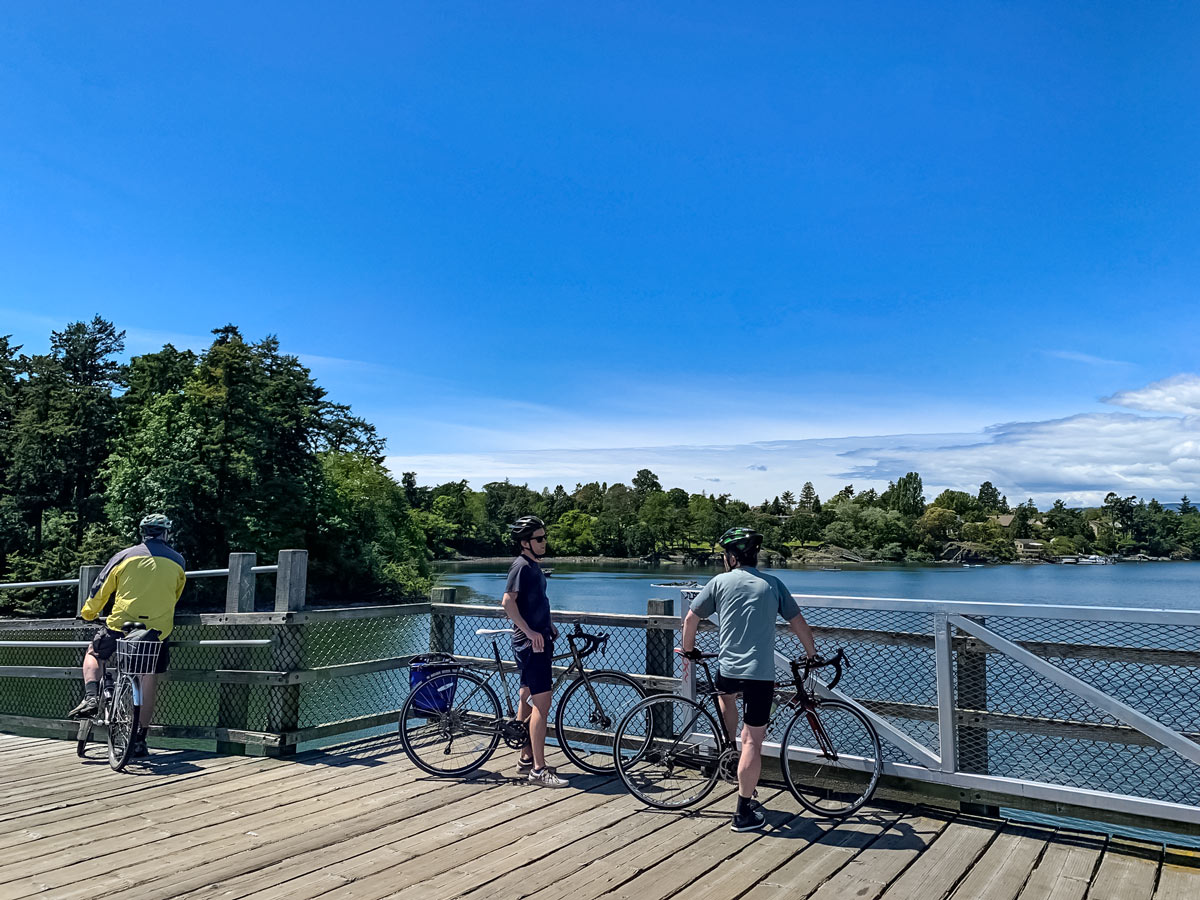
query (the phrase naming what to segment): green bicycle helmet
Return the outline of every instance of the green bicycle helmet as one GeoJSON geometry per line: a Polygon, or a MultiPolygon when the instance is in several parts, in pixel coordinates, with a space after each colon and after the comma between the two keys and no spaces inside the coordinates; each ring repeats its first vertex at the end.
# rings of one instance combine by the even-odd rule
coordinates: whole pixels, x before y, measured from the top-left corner
{"type": "Polygon", "coordinates": [[[742,555],[756,552],[761,547],[763,540],[763,535],[749,528],[739,526],[731,528],[722,535],[718,542],[722,549],[731,551],[738,555],[742,555]]]}

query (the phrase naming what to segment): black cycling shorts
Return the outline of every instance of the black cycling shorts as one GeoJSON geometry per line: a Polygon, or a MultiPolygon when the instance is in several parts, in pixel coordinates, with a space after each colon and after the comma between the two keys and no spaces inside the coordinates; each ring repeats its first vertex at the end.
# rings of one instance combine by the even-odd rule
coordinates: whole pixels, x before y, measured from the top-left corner
{"type": "MultiPolygon", "coordinates": [[[[106,661],[115,653],[117,646],[116,641],[125,637],[122,632],[112,630],[105,626],[97,630],[92,640],[91,649],[95,656],[101,660],[106,661]]],[[[156,669],[156,673],[164,673],[169,666],[170,654],[168,641],[163,641],[159,653],[156,669]]]]}
{"type": "Polygon", "coordinates": [[[775,681],[771,680],[764,680],[737,678],[729,678],[718,672],[715,686],[721,693],[741,693],[743,698],[743,724],[755,727],[766,726],[769,722],[774,694],[775,681]]]}
{"type": "Polygon", "coordinates": [[[543,652],[534,653],[531,646],[515,651],[516,661],[520,671],[520,684],[528,688],[531,695],[535,695],[548,692],[552,689],[552,670],[553,642],[546,638],[543,652]]]}

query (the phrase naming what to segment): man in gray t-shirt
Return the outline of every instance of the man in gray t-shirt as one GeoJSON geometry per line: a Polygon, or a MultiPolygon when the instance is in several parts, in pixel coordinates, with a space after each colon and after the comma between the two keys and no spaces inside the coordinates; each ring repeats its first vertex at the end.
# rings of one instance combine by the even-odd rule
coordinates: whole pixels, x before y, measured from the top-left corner
{"type": "Polygon", "coordinates": [[[736,694],[743,696],[743,726],[738,771],[738,807],[731,826],[733,831],[753,831],[765,825],[765,815],[753,798],[761,769],[761,755],[773,700],[775,677],[774,648],[777,617],[782,617],[802,643],[809,658],[817,656],[813,634],[789,591],[777,577],[756,570],[762,535],[747,528],[731,528],[720,540],[727,571],[711,579],[694,599],[684,621],[681,645],[685,656],[694,657],[695,637],[701,619],[718,614],[719,645],[717,687],[721,692],[719,702],[727,733],[733,738],[737,723],[736,694]]]}

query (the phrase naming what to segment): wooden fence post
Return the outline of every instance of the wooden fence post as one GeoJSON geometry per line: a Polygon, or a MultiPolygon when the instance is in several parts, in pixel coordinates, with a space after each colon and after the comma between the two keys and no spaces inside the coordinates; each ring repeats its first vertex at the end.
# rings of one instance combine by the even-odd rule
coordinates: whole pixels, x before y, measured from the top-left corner
{"type": "MultiPolygon", "coordinates": [[[[660,628],[646,628],[645,674],[669,678],[674,676],[674,631],[660,628]]],[[[649,599],[647,603],[647,616],[674,616],[674,601],[670,599],[649,599]]]]}
{"type": "MultiPolygon", "coordinates": [[[[235,553],[229,555],[229,571],[226,596],[225,613],[253,613],[255,605],[255,576],[252,569],[256,563],[256,553],[235,553]]],[[[250,685],[221,683],[218,688],[218,728],[248,730],[248,716],[250,685]]],[[[220,668],[228,670],[248,670],[250,661],[250,648],[228,647],[220,651],[220,668]]],[[[217,740],[217,753],[244,755],[246,751],[246,744],[238,742],[217,740]]]]}
{"type": "MultiPolygon", "coordinates": [[[[280,614],[304,610],[308,553],[304,550],[281,550],[278,555],[278,568],[275,599],[275,612],[280,614]]],[[[281,736],[281,743],[277,750],[269,751],[274,755],[293,755],[297,746],[286,741],[287,732],[298,730],[300,715],[300,684],[270,687],[268,699],[268,732],[281,736]]],[[[272,649],[272,670],[289,673],[302,669],[304,662],[304,626],[295,624],[279,624],[274,626],[276,641],[272,649]]]]}
{"type": "MultiPolygon", "coordinates": [[[[970,714],[964,710],[986,711],[988,707],[987,672],[987,654],[979,641],[969,637],[960,637],[959,651],[955,655],[956,663],[957,731],[957,746],[961,769],[971,769],[980,774],[989,774],[989,729],[963,723],[962,719],[970,714]]],[[[995,817],[999,816],[999,806],[960,801],[960,809],[966,813],[995,817]]],[[[968,617],[980,624],[986,624],[984,617],[968,617]]]]}
{"type": "MultiPolygon", "coordinates": [[[[453,654],[455,643],[455,616],[443,613],[435,609],[431,611],[429,651],[453,654]]],[[[434,587],[431,592],[431,604],[454,604],[456,599],[456,587],[434,587]]]]}
{"type": "Polygon", "coordinates": [[[99,565],[85,565],[80,568],[79,584],[77,596],[77,603],[76,616],[80,613],[88,598],[92,584],[104,567],[99,565]]]}

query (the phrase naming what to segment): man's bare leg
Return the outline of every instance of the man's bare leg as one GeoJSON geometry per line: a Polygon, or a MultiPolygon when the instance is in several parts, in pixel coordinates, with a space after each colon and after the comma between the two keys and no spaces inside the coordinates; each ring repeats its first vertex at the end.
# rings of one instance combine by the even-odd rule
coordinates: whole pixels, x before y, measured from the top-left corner
{"type": "Polygon", "coordinates": [[[755,726],[745,725],[742,731],[742,744],[737,774],[739,798],[753,798],[761,771],[762,761],[762,748],[768,726],[755,726]]]}
{"type": "MultiPolygon", "coordinates": [[[[530,702],[530,691],[528,686],[522,685],[519,691],[518,701],[517,720],[528,724],[533,708],[530,702]]],[[[520,760],[533,760],[531,740],[527,739],[520,752],[520,760]]]]}
{"type": "Polygon", "coordinates": [[[545,767],[545,742],[547,733],[549,712],[552,698],[552,691],[531,695],[532,709],[529,719],[530,740],[535,769],[539,770],[545,767]]]}

